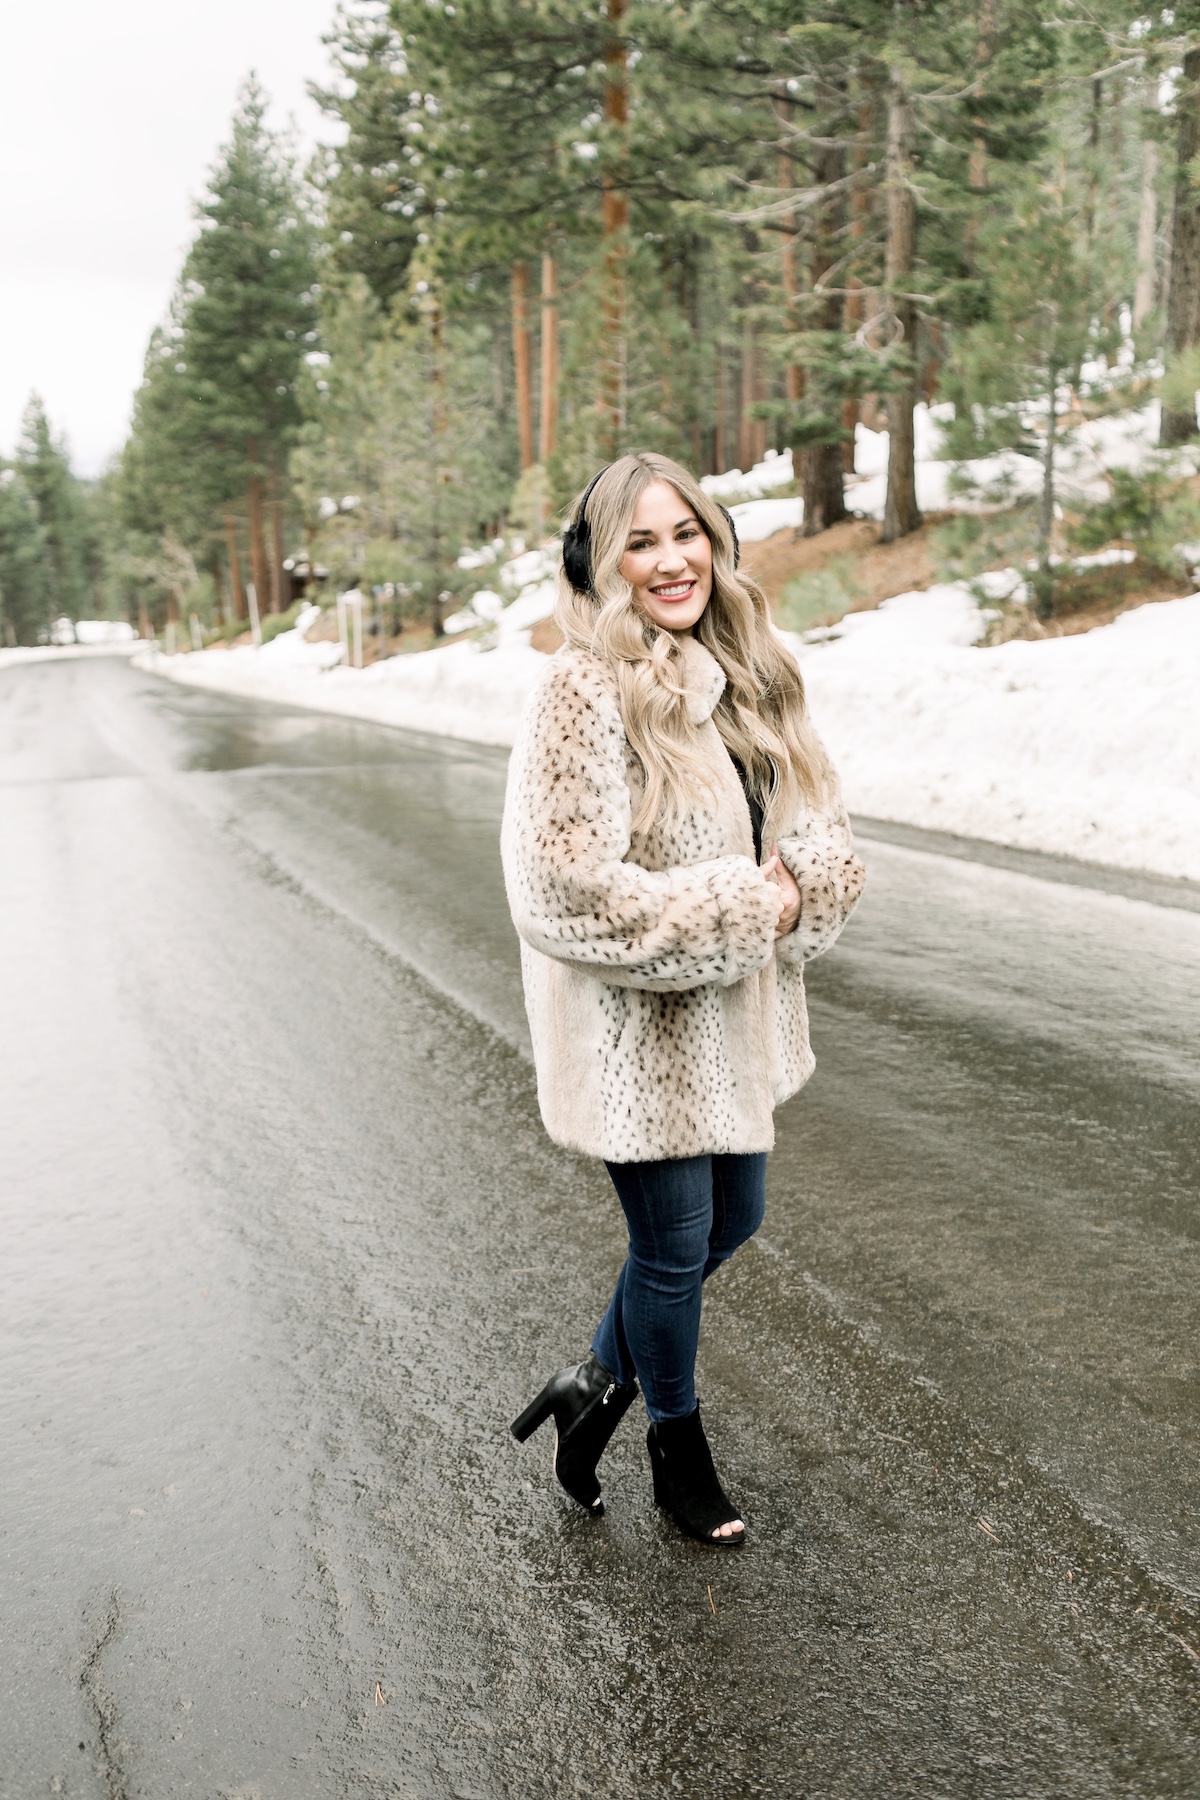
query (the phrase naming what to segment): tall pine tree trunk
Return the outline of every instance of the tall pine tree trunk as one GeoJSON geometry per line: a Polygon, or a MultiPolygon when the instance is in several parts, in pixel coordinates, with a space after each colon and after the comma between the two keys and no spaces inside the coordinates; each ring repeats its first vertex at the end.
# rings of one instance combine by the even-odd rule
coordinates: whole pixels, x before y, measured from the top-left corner
{"type": "Polygon", "coordinates": [[[286,573],[283,568],[284,553],[283,540],[283,509],[278,490],[278,475],[273,473],[268,508],[271,530],[270,586],[271,596],[271,611],[276,614],[286,610],[288,598],[285,594],[286,573]]]}
{"type": "Polygon", "coordinates": [[[755,463],[754,424],[751,409],[757,400],[757,350],[754,322],[743,315],[742,334],[738,452],[738,461],[743,471],[749,470],[755,463]]]}
{"type": "MultiPolygon", "coordinates": [[[[871,145],[871,133],[874,107],[868,99],[860,105],[857,114],[857,140],[854,148],[853,163],[856,179],[850,195],[849,252],[845,285],[848,290],[844,298],[842,329],[848,337],[854,336],[863,325],[865,314],[865,291],[858,272],[862,242],[866,235],[871,207],[871,193],[867,178],[871,145]]],[[[843,403],[842,422],[846,434],[843,443],[843,474],[855,472],[856,431],[860,415],[860,400],[854,395],[848,395],[843,403]]]]}
{"type": "MultiPolygon", "coordinates": [[[[604,455],[612,458],[619,454],[626,423],[626,271],[629,204],[624,182],[623,156],[619,152],[617,170],[607,169],[602,179],[603,278],[604,282],[602,380],[600,403],[604,455]]],[[[628,48],[622,33],[629,0],[606,0],[610,34],[605,46],[606,80],[604,94],[604,119],[622,138],[628,126],[628,48]]]]}
{"type": "Polygon", "coordinates": [[[727,425],[727,398],[726,365],[723,345],[718,338],[716,346],[716,407],[714,431],[714,460],[717,473],[724,473],[728,468],[726,435],[727,425]]]}
{"type": "Polygon", "coordinates": [[[903,344],[912,359],[912,367],[901,385],[888,394],[889,449],[886,497],[881,542],[890,542],[919,528],[922,521],[916,498],[914,411],[917,389],[915,304],[909,296],[915,263],[916,213],[911,174],[915,124],[911,100],[897,69],[893,69],[889,88],[886,174],[887,226],[885,274],[895,338],[903,344]]]}
{"type": "Polygon", "coordinates": [[[544,466],[556,450],[558,413],[558,323],[556,269],[554,256],[548,252],[543,254],[541,284],[541,400],[540,409],[539,460],[544,466]]]}
{"type": "MultiPolygon", "coordinates": [[[[787,331],[792,332],[798,331],[797,299],[796,248],[798,234],[795,213],[790,213],[782,222],[784,227],[781,252],[781,275],[785,302],[787,331]]],[[[797,362],[789,360],[786,370],[786,394],[789,402],[796,403],[804,397],[804,368],[797,362]]],[[[794,184],[794,172],[790,156],[782,151],[779,158],[780,187],[791,188],[794,184]]]]}
{"type": "Polygon", "coordinates": [[[227,612],[223,589],[220,549],[216,541],[212,539],[209,555],[209,567],[218,606],[217,617],[222,625],[232,622],[230,616],[227,612]]]}
{"type": "Polygon", "coordinates": [[[431,344],[431,380],[433,400],[433,447],[431,530],[431,575],[430,624],[435,641],[443,636],[441,585],[443,555],[441,521],[441,497],[444,478],[443,461],[446,424],[443,355],[443,322],[440,298],[435,291],[429,309],[431,344]]]}
{"type": "Polygon", "coordinates": [[[531,348],[528,318],[528,266],[519,261],[512,269],[512,313],[513,347],[520,464],[522,473],[534,463],[533,416],[531,381],[531,348]]]}
{"type": "Polygon", "coordinates": [[[1153,139],[1147,138],[1142,145],[1139,214],[1136,247],[1136,281],[1132,320],[1134,331],[1138,330],[1155,308],[1155,250],[1157,226],[1157,199],[1158,147],[1153,139]]]}
{"type": "MultiPolygon", "coordinates": [[[[1192,164],[1200,150],[1200,48],[1187,52],[1175,100],[1177,121],[1177,166],[1173,207],[1170,279],[1167,304],[1167,358],[1176,358],[1200,342],[1200,194],[1192,173],[1192,164]]],[[[1166,447],[1186,441],[1196,433],[1197,423],[1194,403],[1186,408],[1163,406],[1159,442],[1166,447]]]]}
{"type": "Polygon", "coordinates": [[[269,576],[263,536],[263,482],[260,475],[252,474],[249,478],[247,492],[249,523],[251,574],[255,589],[255,595],[260,617],[269,591],[269,576]]]}
{"type": "Polygon", "coordinates": [[[240,557],[235,520],[232,514],[226,514],[224,522],[233,612],[235,618],[242,619],[248,617],[248,609],[242,583],[240,557]]]}
{"type": "MultiPolygon", "coordinates": [[[[801,482],[804,506],[803,536],[814,536],[845,518],[843,445],[840,440],[806,446],[800,456],[801,482]]],[[[811,273],[814,296],[811,321],[817,331],[835,333],[841,328],[842,296],[837,292],[822,293],[821,284],[842,253],[841,235],[845,225],[845,201],[840,191],[827,193],[814,212],[811,273]]],[[[845,170],[845,151],[842,145],[825,143],[817,152],[814,174],[816,186],[831,189],[842,180],[845,170]]]]}
{"type": "Polygon", "coordinates": [[[1047,431],[1043,455],[1043,479],[1039,518],[1039,558],[1034,583],[1037,599],[1037,614],[1042,619],[1052,618],[1054,610],[1053,538],[1056,505],[1055,482],[1059,415],[1057,410],[1060,373],[1056,358],[1052,352],[1048,364],[1048,410],[1047,431]]]}
{"type": "Polygon", "coordinates": [[[1094,76],[1091,82],[1091,102],[1088,141],[1089,156],[1087,160],[1084,203],[1084,227],[1087,244],[1091,244],[1095,234],[1096,224],[1096,208],[1099,189],[1099,170],[1103,108],[1103,85],[1100,77],[1094,76]]]}

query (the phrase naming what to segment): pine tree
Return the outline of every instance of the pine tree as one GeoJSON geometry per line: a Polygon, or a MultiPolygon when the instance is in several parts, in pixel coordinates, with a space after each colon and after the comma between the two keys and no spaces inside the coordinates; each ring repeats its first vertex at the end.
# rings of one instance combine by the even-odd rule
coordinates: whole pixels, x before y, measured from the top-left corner
{"type": "Polygon", "coordinates": [[[21,468],[9,465],[0,467],[0,641],[10,644],[35,644],[51,620],[51,593],[47,578],[47,535],[39,519],[37,505],[21,468]]]}
{"type": "Polygon", "coordinates": [[[48,603],[54,614],[78,619],[88,608],[88,525],[79,485],[72,472],[65,442],[53,435],[41,397],[34,393],[25,408],[16,459],[44,533],[45,585],[48,603]]]}
{"type": "Polygon", "coordinates": [[[171,319],[151,343],[128,452],[126,494],[131,527],[176,538],[207,564],[232,515],[244,505],[252,571],[262,610],[282,606],[282,530],[288,461],[300,427],[299,370],[316,340],[317,267],[312,228],[286,148],[266,126],[264,94],[251,76],[242,91],[229,140],[198,210],[201,228],[187,256],[171,319]]]}
{"type": "Polygon", "coordinates": [[[362,274],[384,306],[408,287],[409,269],[427,211],[428,191],[421,174],[420,147],[425,127],[424,94],[414,89],[402,32],[391,23],[385,1],[360,7],[339,4],[334,25],[325,39],[339,80],[332,86],[313,85],[313,95],[325,112],[345,129],[345,141],[321,150],[313,173],[324,204],[325,235],[329,248],[330,276],[362,274]]]}
{"type": "Polygon", "coordinates": [[[386,313],[361,279],[347,284],[325,316],[330,365],[314,372],[305,392],[309,419],[292,464],[305,514],[317,526],[311,552],[330,567],[336,586],[397,584],[405,595],[407,616],[426,618],[438,636],[445,602],[463,581],[455,560],[464,543],[491,536],[511,490],[512,468],[502,455],[495,416],[490,407],[487,329],[437,319],[434,289],[427,282],[409,304],[396,301],[386,313]]]}

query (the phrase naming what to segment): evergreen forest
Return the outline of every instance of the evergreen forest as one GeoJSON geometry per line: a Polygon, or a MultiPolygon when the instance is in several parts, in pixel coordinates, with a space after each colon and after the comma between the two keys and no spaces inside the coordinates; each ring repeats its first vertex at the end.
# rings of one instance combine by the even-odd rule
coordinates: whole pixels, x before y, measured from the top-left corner
{"type": "Polygon", "coordinates": [[[962,460],[1014,445],[1043,459],[1048,481],[1030,522],[1048,567],[1059,416],[1161,394],[1164,446],[1194,438],[1200,368],[1200,0],[1143,15],[1105,0],[341,0],[326,37],[328,144],[302,164],[251,75],[203,195],[169,309],[150,341],[126,445],[98,482],[81,481],[35,394],[15,457],[0,468],[0,609],[7,642],[35,642],[57,616],[127,617],[147,636],[194,616],[206,637],[286,615],[305,581],[327,594],[358,585],[434,638],[467,580],[459,553],[499,535],[543,538],[600,463],[629,448],[658,448],[704,473],[749,468],[769,449],[790,450],[808,534],[841,520],[858,420],[889,431],[884,541],[918,528],[913,408],[943,403],[949,454],[962,460]]]}

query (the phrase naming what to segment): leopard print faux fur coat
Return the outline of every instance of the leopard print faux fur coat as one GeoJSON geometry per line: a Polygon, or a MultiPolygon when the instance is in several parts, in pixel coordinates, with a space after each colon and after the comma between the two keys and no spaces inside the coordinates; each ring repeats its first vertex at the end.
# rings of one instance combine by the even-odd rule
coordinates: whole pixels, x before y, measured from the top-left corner
{"type": "Polygon", "coordinates": [[[740,780],[711,716],[726,682],[718,663],[698,641],[688,637],[684,649],[689,718],[698,732],[710,788],[677,823],[630,835],[642,770],[624,735],[614,674],[601,660],[567,646],[554,654],[526,706],[510,765],[502,838],[506,890],[519,937],[542,1115],[550,1136],[570,1148],[616,1162],[764,1151],[773,1147],[773,1108],[800,1088],[812,1072],[802,964],[833,944],[858,898],[865,878],[840,799],[825,811],[805,811],[778,849],[802,891],[801,919],[794,933],[775,941],[776,905],[755,858],[751,821],[740,780]]]}

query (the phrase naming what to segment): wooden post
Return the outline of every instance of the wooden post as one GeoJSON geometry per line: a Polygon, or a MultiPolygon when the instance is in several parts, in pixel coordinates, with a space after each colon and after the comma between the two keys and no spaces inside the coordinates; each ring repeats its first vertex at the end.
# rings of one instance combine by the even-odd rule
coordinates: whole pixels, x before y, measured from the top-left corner
{"type": "Polygon", "coordinates": [[[534,460],[530,333],[528,322],[528,266],[518,261],[512,269],[512,312],[514,364],[520,463],[522,473],[532,465],[534,460]]]}

